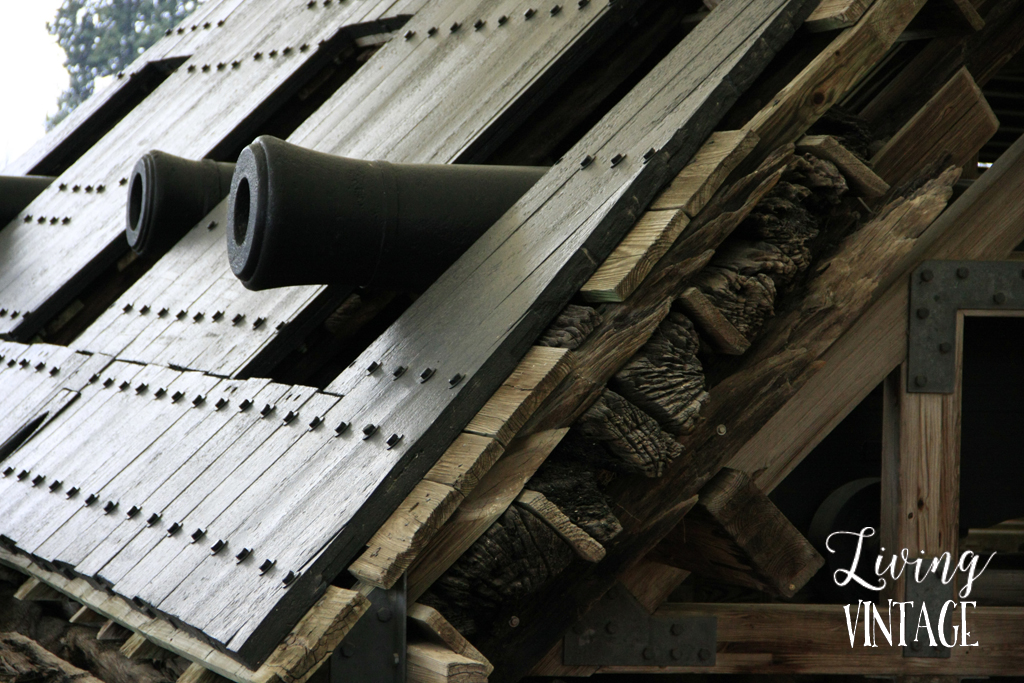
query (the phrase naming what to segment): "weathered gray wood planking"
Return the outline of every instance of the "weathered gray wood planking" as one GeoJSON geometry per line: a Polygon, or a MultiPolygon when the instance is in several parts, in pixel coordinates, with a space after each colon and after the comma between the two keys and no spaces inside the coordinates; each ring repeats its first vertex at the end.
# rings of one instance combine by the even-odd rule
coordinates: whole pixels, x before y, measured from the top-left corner
{"type": "MultiPolygon", "coordinates": [[[[214,639],[248,662],[258,662],[314,600],[324,583],[341,570],[509,372],[540,330],[588,276],[656,190],[693,153],[719,117],[801,20],[800,2],[749,0],[730,3],[717,10],[531,191],[328,390],[345,398],[294,388],[278,405],[301,415],[288,423],[241,412],[220,424],[195,452],[182,451],[147,498],[163,497],[159,506],[143,503],[134,518],[108,525],[93,545],[76,538],[53,552],[70,552],[127,598],[135,598],[214,639]],[[147,510],[163,510],[161,526],[144,527],[147,510]],[[418,382],[419,371],[430,366],[436,372],[429,382],[418,382]],[[325,420],[319,429],[307,430],[310,413],[325,420]],[[199,544],[189,544],[193,527],[207,532],[199,544]],[[254,554],[235,564],[234,552],[250,547],[254,554]],[[332,427],[343,420],[352,426],[334,437],[332,427]],[[280,580],[290,572],[301,575],[286,588],[280,580]],[[391,370],[402,364],[410,370],[393,380],[391,370]],[[166,535],[171,520],[180,520],[181,531],[166,535]],[[362,428],[370,423],[378,428],[364,441],[362,428]],[[211,544],[222,539],[227,545],[211,556],[211,544]],[[267,572],[256,570],[264,560],[277,561],[267,572]],[[392,449],[385,442],[392,434],[403,437],[392,449]],[[579,164],[586,155],[596,159],[583,169],[579,164]],[[384,367],[367,374],[371,360],[384,367]],[[658,150],[645,165],[646,150],[658,150]]],[[[83,399],[96,409],[58,421],[30,442],[47,443],[61,451],[87,448],[90,435],[79,435],[76,425],[113,424],[111,416],[135,414],[128,406],[138,394],[96,389],[100,381],[83,389],[83,399]]],[[[18,517],[33,548],[44,550],[51,535],[73,519],[88,534],[79,507],[61,518],[62,505],[49,502],[54,518],[42,524],[30,515],[18,517]]],[[[160,439],[173,439],[174,427],[163,434],[139,434],[139,448],[122,447],[117,456],[126,472],[160,439]]],[[[79,467],[75,475],[107,476],[79,467]]],[[[193,424],[182,416],[173,425],[193,424]]]]}
{"type": "Polygon", "coordinates": [[[139,155],[155,147],[188,158],[201,158],[220,146],[245,144],[254,124],[301,86],[305,75],[332,59],[340,41],[348,41],[355,26],[377,21],[394,4],[393,0],[323,4],[308,8],[305,2],[250,1],[233,7],[219,30],[219,38],[195,43],[193,56],[71,166],[16,219],[0,232],[0,306],[9,312],[0,319],[0,335],[26,339],[127,247],[122,237],[126,178],[139,155]]]}
{"type": "MultiPolygon", "coordinates": [[[[556,87],[596,45],[628,16],[636,2],[621,2],[612,10],[607,0],[571,7],[557,14],[539,10],[527,20],[526,13],[535,3],[522,0],[463,0],[426,6],[406,27],[414,34],[382,50],[289,138],[294,143],[329,153],[402,162],[453,162],[467,150],[491,142],[528,112],[552,88],[556,87]],[[474,25],[478,19],[485,22],[478,30],[474,25]]],[[[227,376],[264,372],[289,349],[295,337],[338,305],[342,297],[317,286],[252,293],[244,289],[230,273],[224,252],[224,207],[220,205],[74,343],[76,348],[100,351],[131,360],[204,370],[227,376]],[[157,320],[154,313],[168,307],[173,313],[157,320]],[[224,311],[218,322],[210,317],[216,311],[224,311]]],[[[405,12],[414,5],[392,7],[405,12]]]]}

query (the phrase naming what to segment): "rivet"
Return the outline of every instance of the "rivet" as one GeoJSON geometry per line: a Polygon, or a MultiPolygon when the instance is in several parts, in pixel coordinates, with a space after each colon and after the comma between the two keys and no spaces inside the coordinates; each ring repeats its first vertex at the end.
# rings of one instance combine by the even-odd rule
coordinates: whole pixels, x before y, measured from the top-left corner
{"type": "Polygon", "coordinates": [[[421,372],[419,376],[420,383],[424,383],[432,377],[436,373],[435,369],[428,367],[421,372]]]}
{"type": "Polygon", "coordinates": [[[255,330],[261,327],[265,322],[265,318],[261,317],[259,317],[253,322],[252,329],[255,330]]]}
{"type": "Polygon", "coordinates": [[[197,528],[191,535],[191,542],[195,543],[202,539],[206,534],[206,530],[201,528],[197,528]]]}
{"type": "Polygon", "coordinates": [[[312,9],[316,8],[316,4],[315,0],[310,0],[307,4],[307,8],[312,9]]]}
{"type": "Polygon", "coordinates": [[[216,554],[226,546],[227,542],[219,538],[210,548],[211,554],[216,554]]]}
{"type": "Polygon", "coordinates": [[[56,480],[52,482],[51,483],[49,487],[50,492],[55,492],[61,487],[62,483],[61,481],[57,480],[56,480]]]}
{"type": "Polygon", "coordinates": [[[222,62],[218,62],[215,68],[219,71],[225,70],[226,64],[222,62]]]}
{"type": "Polygon", "coordinates": [[[25,223],[29,223],[33,220],[33,216],[31,215],[25,215],[23,220],[25,223]]]}
{"type": "Polygon", "coordinates": [[[108,501],[105,505],[103,509],[105,514],[109,514],[115,510],[118,506],[118,503],[114,501],[108,501]]]}
{"type": "Polygon", "coordinates": [[[45,481],[45,475],[36,475],[31,482],[33,487],[37,486],[45,481]]]}
{"type": "Polygon", "coordinates": [[[283,585],[286,587],[294,583],[298,576],[295,572],[290,570],[282,580],[283,585]]]}
{"type": "Polygon", "coordinates": [[[614,622],[608,621],[605,626],[605,631],[609,634],[613,634],[617,633],[618,629],[617,624],[614,622]]]}
{"type": "Polygon", "coordinates": [[[228,399],[221,397],[215,404],[215,410],[220,410],[225,407],[228,403],[228,399]]]}
{"type": "Polygon", "coordinates": [[[336,435],[340,435],[346,431],[349,426],[349,422],[341,421],[335,428],[336,435]]]}
{"type": "Polygon", "coordinates": [[[611,166],[614,167],[618,165],[626,157],[622,154],[617,154],[611,158],[611,166]]]}
{"type": "Polygon", "coordinates": [[[146,526],[151,527],[156,524],[160,521],[161,517],[158,513],[154,513],[146,520],[146,526]]]}
{"type": "Polygon", "coordinates": [[[457,373],[449,379],[448,383],[452,387],[456,386],[461,382],[464,377],[461,373],[457,373]]]}
{"type": "Polygon", "coordinates": [[[172,395],[171,399],[172,403],[179,401],[184,395],[182,391],[177,391],[172,395]]]}
{"type": "Polygon", "coordinates": [[[646,660],[653,660],[655,652],[652,647],[648,647],[643,650],[642,656],[646,660]]]}
{"type": "Polygon", "coordinates": [[[113,383],[114,379],[110,377],[109,377],[104,380],[103,385],[106,388],[110,387],[113,383]]]}
{"type": "Polygon", "coordinates": [[[154,393],[154,399],[158,399],[165,395],[166,391],[166,389],[162,387],[159,387],[154,393]]]}
{"type": "Polygon", "coordinates": [[[283,421],[285,424],[289,424],[294,420],[297,415],[294,411],[288,411],[288,413],[284,416],[283,421]]]}
{"type": "Polygon", "coordinates": [[[263,53],[258,51],[259,52],[255,52],[253,56],[254,60],[258,60],[262,59],[263,53]]]}
{"type": "Polygon", "coordinates": [[[266,417],[272,413],[275,409],[274,405],[267,403],[260,412],[262,417],[266,417]]]}
{"type": "Polygon", "coordinates": [[[232,325],[236,325],[240,323],[244,320],[244,315],[242,314],[235,314],[237,315],[233,317],[232,321],[232,325]]]}
{"type": "Polygon", "coordinates": [[[237,563],[239,564],[244,561],[252,554],[252,550],[249,548],[243,548],[235,557],[237,563]]]}
{"type": "Polygon", "coordinates": [[[510,618],[509,623],[510,627],[515,628],[517,628],[520,624],[521,623],[519,617],[514,615],[510,618]]]}
{"type": "Polygon", "coordinates": [[[199,406],[205,402],[205,397],[202,395],[196,395],[191,404],[195,407],[199,406]]]}
{"type": "Polygon", "coordinates": [[[644,163],[648,162],[652,158],[656,155],[656,151],[652,146],[648,151],[644,153],[643,158],[644,163]]]}
{"type": "Polygon", "coordinates": [[[40,216],[37,220],[37,224],[43,225],[42,224],[46,223],[46,217],[42,216],[40,216]]]}
{"type": "Polygon", "coordinates": [[[272,49],[268,54],[270,58],[276,58],[278,52],[276,49],[272,49]]]}
{"type": "Polygon", "coordinates": [[[940,352],[946,354],[944,353],[949,353],[952,349],[952,344],[948,342],[941,342],[938,346],[940,352]]]}
{"type": "Polygon", "coordinates": [[[180,311],[176,314],[176,318],[180,320],[185,318],[186,316],[187,318],[187,311],[185,310],[178,310],[180,311]]]}
{"type": "Polygon", "coordinates": [[[51,217],[49,222],[50,222],[51,225],[54,225],[58,223],[59,222],[59,218],[57,217],[51,217]]]}
{"type": "Polygon", "coordinates": [[[127,389],[132,385],[127,380],[122,382],[119,386],[119,390],[123,391],[127,389]]]}
{"type": "Polygon", "coordinates": [[[723,436],[727,433],[727,429],[726,425],[722,424],[719,424],[716,428],[716,432],[719,436],[723,436]]]}
{"type": "Polygon", "coordinates": [[[917,318],[922,319],[922,320],[928,318],[930,313],[929,308],[921,307],[916,310],[916,314],[917,318]]]}
{"type": "Polygon", "coordinates": [[[282,49],[282,54],[287,56],[288,55],[292,52],[292,48],[290,46],[286,46],[286,47],[282,49]]]}
{"type": "Polygon", "coordinates": [[[706,648],[701,648],[698,652],[698,659],[703,662],[711,661],[712,655],[710,650],[706,648]]]}
{"type": "Polygon", "coordinates": [[[65,495],[69,499],[75,497],[79,493],[80,489],[77,487],[73,487],[68,489],[65,495]]]}
{"type": "Polygon", "coordinates": [[[222,311],[217,311],[211,317],[212,321],[216,322],[220,320],[224,317],[224,312],[222,311]]]}
{"type": "Polygon", "coordinates": [[[21,481],[28,477],[30,473],[28,470],[23,470],[17,474],[17,478],[20,482],[21,481]]]}
{"type": "Polygon", "coordinates": [[[309,430],[314,430],[318,428],[323,422],[323,418],[319,416],[315,416],[308,425],[309,430]]]}
{"type": "Polygon", "coordinates": [[[1006,300],[1006,295],[1002,292],[998,292],[993,295],[993,299],[994,303],[999,304],[1004,304],[1006,300]]]}
{"type": "Polygon", "coordinates": [[[144,383],[140,383],[136,388],[136,394],[141,394],[145,393],[148,389],[148,384],[144,383]]]}
{"type": "Polygon", "coordinates": [[[60,183],[58,189],[61,191],[66,191],[68,186],[67,185],[66,183],[60,183]]]}
{"type": "Polygon", "coordinates": [[[224,25],[226,20],[225,19],[221,19],[216,22],[217,27],[221,27],[224,25]]]}
{"type": "Polygon", "coordinates": [[[369,423],[363,427],[362,432],[363,436],[363,440],[370,438],[377,430],[377,426],[371,423],[369,423]]]}
{"type": "Polygon", "coordinates": [[[209,72],[210,68],[211,67],[207,64],[203,64],[201,68],[201,71],[205,73],[205,72],[209,72]]]}
{"type": "Polygon", "coordinates": [[[683,628],[681,624],[676,623],[671,625],[670,631],[672,635],[677,636],[681,635],[683,632],[683,628]]]}
{"type": "Polygon", "coordinates": [[[581,160],[580,165],[581,168],[585,168],[592,164],[594,160],[592,156],[588,154],[581,160]]]}
{"type": "Polygon", "coordinates": [[[454,22],[450,27],[450,32],[453,33],[457,32],[461,27],[461,23],[459,22],[454,22]]]}
{"type": "Polygon", "coordinates": [[[407,369],[406,366],[398,366],[392,373],[394,379],[397,379],[403,375],[407,369]]]}
{"type": "Polygon", "coordinates": [[[499,26],[503,26],[506,22],[507,23],[508,19],[507,15],[502,15],[502,16],[498,18],[497,22],[499,26]]]}
{"type": "Polygon", "coordinates": [[[185,31],[184,27],[180,27],[177,29],[177,33],[179,34],[183,34],[185,31]]]}
{"type": "Polygon", "coordinates": [[[530,8],[525,11],[524,16],[525,20],[530,20],[536,13],[536,9],[530,8]]]}
{"type": "Polygon", "coordinates": [[[309,49],[309,45],[304,43],[300,47],[300,52],[305,52],[309,49]]]}
{"type": "Polygon", "coordinates": [[[917,375],[914,379],[915,384],[918,388],[926,386],[928,381],[926,375],[917,375]]]}
{"type": "Polygon", "coordinates": [[[966,267],[959,267],[956,271],[956,276],[960,279],[965,279],[969,277],[969,269],[966,267]]]}
{"type": "Polygon", "coordinates": [[[486,23],[483,19],[478,19],[474,24],[474,29],[478,31],[484,27],[486,23]]]}
{"type": "Polygon", "coordinates": [[[390,436],[386,441],[387,449],[390,450],[395,446],[401,441],[402,437],[396,433],[390,436]]]}
{"type": "Polygon", "coordinates": [[[44,369],[45,367],[45,363],[43,362],[39,362],[41,363],[37,363],[34,367],[34,369],[38,372],[44,369]]]}
{"type": "Polygon", "coordinates": [[[3,476],[6,477],[10,475],[10,474],[14,472],[14,468],[9,466],[5,468],[3,472],[3,476]]]}
{"type": "Polygon", "coordinates": [[[170,36],[173,32],[173,28],[169,28],[165,30],[164,35],[166,36],[170,36]]]}
{"type": "Polygon", "coordinates": [[[87,185],[85,188],[85,192],[88,193],[92,193],[94,189],[92,185],[87,185]]]}
{"type": "Polygon", "coordinates": [[[276,560],[267,559],[259,566],[259,571],[261,575],[265,574],[276,564],[276,560]]]}
{"type": "Polygon", "coordinates": [[[385,623],[391,620],[393,616],[392,611],[386,607],[381,607],[377,612],[377,616],[378,620],[385,623]]]}
{"type": "Polygon", "coordinates": [[[232,69],[236,69],[240,67],[241,62],[237,60],[232,60],[231,65],[232,69]]]}
{"type": "Polygon", "coordinates": [[[373,373],[380,368],[380,364],[376,361],[372,361],[367,367],[366,372],[368,375],[373,373]]]}
{"type": "Polygon", "coordinates": [[[159,310],[157,314],[158,317],[164,317],[168,314],[169,310],[165,307],[159,310]]]}
{"type": "Polygon", "coordinates": [[[210,22],[205,22],[203,25],[204,30],[205,29],[209,29],[211,27],[211,23],[210,22]]]}
{"type": "Polygon", "coordinates": [[[175,522],[168,527],[166,532],[168,536],[172,536],[182,529],[180,523],[175,522]]]}
{"type": "Polygon", "coordinates": [[[406,31],[404,35],[404,39],[407,40],[411,40],[416,34],[416,32],[410,29],[406,31]]]}
{"type": "Polygon", "coordinates": [[[585,7],[589,4],[590,0],[578,0],[578,7],[582,9],[583,8],[585,7]]]}
{"type": "Polygon", "coordinates": [[[144,315],[148,313],[150,309],[151,308],[147,305],[143,305],[139,310],[140,315],[144,315]]]}
{"type": "Polygon", "coordinates": [[[136,516],[140,511],[140,507],[134,505],[127,511],[126,516],[128,518],[132,518],[136,516]]]}
{"type": "Polygon", "coordinates": [[[249,399],[244,399],[239,405],[239,412],[244,412],[248,410],[252,405],[252,401],[249,399]]]}
{"type": "Polygon", "coordinates": [[[551,8],[550,13],[551,16],[555,16],[561,12],[561,6],[556,4],[551,8]]]}
{"type": "Polygon", "coordinates": [[[438,31],[437,27],[431,27],[432,28],[429,28],[427,34],[431,37],[435,35],[438,31]]]}
{"type": "Polygon", "coordinates": [[[128,181],[127,177],[123,177],[119,179],[119,185],[126,185],[128,181]]]}

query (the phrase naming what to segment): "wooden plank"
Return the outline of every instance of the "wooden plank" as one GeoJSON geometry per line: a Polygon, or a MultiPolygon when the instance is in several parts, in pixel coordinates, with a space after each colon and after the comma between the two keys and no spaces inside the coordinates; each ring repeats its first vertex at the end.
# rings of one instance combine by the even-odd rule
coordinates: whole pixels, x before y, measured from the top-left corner
{"type": "Polygon", "coordinates": [[[691,160],[657,197],[651,203],[650,210],[681,209],[691,218],[699,213],[736,167],[747,158],[758,142],[757,135],[749,131],[738,130],[734,131],[718,131],[711,134],[691,160]]]}
{"type": "Polygon", "coordinates": [[[571,352],[566,349],[536,346],[531,348],[512,373],[477,413],[465,428],[466,432],[492,438],[503,446],[507,446],[510,440],[537,408],[574,367],[575,360],[571,352]]]}
{"type": "Polygon", "coordinates": [[[822,0],[805,22],[803,27],[812,32],[828,31],[854,26],[871,4],[873,0],[822,0]]]}
{"type": "Polygon", "coordinates": [[[106,641],[124,641],[133,633],[125,628],[112,619],[108,619],[100,628],[97,633],[97,640],[106,641]]]}
{"type": "Polygon", "coordinates": [[[410,600],[415,601],[499,517],[515,499],[540,465],[554,449],[568,430],[543,432],[527,438],[515,440],[458,509],[453,517],[434,537],[427,549],[421,552],[409,570],[407,591],[410,600]]]}
{"type": "Polygon", "coordinates": [[[445,646],[454,652],[484,665],[485,669],[485,675],[490,675],[494,668],[490,663],[477,649],[434,608],[418,603],[414,603],[408,607],[407,614],[410,624],[415,626],[421,636],[438,644],[445,646]]]}
{"type": "Polygon", "coordinates": [[[850,152],[834,137],[825,135],[805,136],[796,143],[797,152],[809,153],[819,158],[830,161],[836,165],[846,178],[850,186],[854,191],[862,196],[871,197],[881,197],[889,190],[889,184],[884,181],[866,164],[850,152]]]}
{"type": "MultiPolygon", "coordinates": [[[[675,604],[663,605],[656,615],[669,619],[701,615],[717,617],[718,649],[715,665],[710,667],[668,667],[656,669],[660,673],[728,673],[829,674],[892,675],[896,674],[980,676],[1015,675],[1024,665],[1024,611],[1018,608],[968,608],[967,621],[971,635],[967,642],[978,642],[978,647],[952,647],[950,658],[903,657],[902,648],[890,646],[878,632],[879,647],[861,647],[862,631],[857,631],[858,641],[851,649],[843,608],[839,605],[739,604],[675,604]]],[[[652,670],[645,667],[602,667],[601,673],[644,673],[652,670]]],[[[907,637],[911,639],[914,626],[908,624],[907,637]]]]}
{"type": "Polygon", "coordinates": [[[623,301],[631,294],[687,226],[690,217],[696,216],[726,178],[756,145],[757,136],[747,131],[723,131],[713,133],[679,174],[653,201],[649,210],[643,214],[627,235],[579,291],[588,302],[623,301]]]}
{"type": "Polygon", "coordinates": [[[454,652],[444,646],[428,642],[413,642],[408,644],[406,660],[408,681],[419,683],[485,683],[487,679],[486,666],[482,663],[454,652]]]}
{"type": "Polygon", "coordinates": [[[678,301],[681,308],[694,322],[718,352],[732,355],[741,355],[749,348],[750,343],[706,296],[697,287],[689,287],[680,294],[678,301]]]}
{"type": "Polygon", "coordinates": [[[747,474],[724,467],[701,491],[697,506],[674,531],[664,538],[653,552],[653,559],[726,582],[751,587],[788,598],[793,597],[824,564],[824,559],[783,514],[752,482],[747,474]]]}
{"type": "Polygon", "coordinates": [[[23,601],[59,601],[63,600],[63,596],[52,588],[35,577],[31,577],[24,582],[14,594],[14,598],[23,601]]]}
{"type": "Polygon", "coordinates": [[[999,123],[980,90],[966,68],[961,68],[921,109],[917,114],[900,129],[872,159],[872,164],[877,174],[892,186],[897,187],[913,178],[915,173],[934,164],[962,166],[970,161],[998,129],[999,123]]]}
{"type": "Polygon", "coordinates": [[[167,658],[166,651],[139,633],[133,633],[120,648],[121,654],[130,660],[154,660],[167,658]]]}
{"type": "Polygon", "coordinates": [[[984,28],[985,22],[974,5],[970,0],[943,0],[942,4],[954,21],[959,23],[969,30],[974,31],[979,31],[984,28]]]}
{"type": "Polygon", "coordinates": [[[101,625],[106,623],[107,619],[86,606],[81,606],[69,620],[69,623],[75,624],[96,625],[101,625]]]}
{"type": "Polygon", "coordinates": [[[177,679],[176,683],[217,683],[220,681],[226,681],[227,679],[207,669],[200,664],[192,663],[188,667],[177,679]]]}
{"type": "Polygon", "coordinates": [[[555,504],[550,501],[541,493],[527,489],[522,491],[516,498],[515,502],[531,511],[544,521],[583,559],[590,562],[599,562],[606,554],[603,546],[570,520],[555,504]]]}

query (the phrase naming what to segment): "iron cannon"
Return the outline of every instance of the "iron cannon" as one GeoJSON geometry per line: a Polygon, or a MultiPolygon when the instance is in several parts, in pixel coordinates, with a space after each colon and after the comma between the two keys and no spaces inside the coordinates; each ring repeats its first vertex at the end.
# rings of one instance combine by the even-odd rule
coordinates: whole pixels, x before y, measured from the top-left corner
{"type": "Polygon", "coordinates": [[[308,150],[269,136],[260,136],[240,154],[232,181],[228,210],[227,245],[231,269],[246,287],[253,290],[307,284],[339,284],[397,289],[425,289],[529,189],[548,169],[540,167],[428,164],[399,164],[351,159],[308,150]]]}
{"type": "Polygon", "coordinates": [[[55,178],[48,176],[0,176],[0,228],[6,225],[16,217],[37,196],[52,183],[55,178]]]}
{"type": "Polygon", "coordinates": [[[206,159],[195,161],[154,150],[145,154],[136,162],[131,176],[127,209],[126,237],[131,248],[141,256],[158,256],[169,249],[217,205],[228,193],[235,164],[206,159]]]}

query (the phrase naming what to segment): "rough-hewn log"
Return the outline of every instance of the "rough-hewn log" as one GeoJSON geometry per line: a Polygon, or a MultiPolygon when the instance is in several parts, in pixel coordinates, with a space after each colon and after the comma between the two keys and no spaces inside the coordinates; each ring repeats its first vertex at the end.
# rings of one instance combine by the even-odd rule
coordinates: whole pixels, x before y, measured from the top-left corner
{"type": "Polygon", "coordinates": [[[573,350],[581,345],[600,322],[600,315],[596,310],[588,306],[570,304],[563,310],[536,342],[536,346],[555,347],[573,350]]]}
{"type": "Polygon", "coordinates": [[[615,375],[613,386],[617,391],[657,420],[668,431],[675,434],[687,433],[692,430],[702,404],[707,399],[703,368],[697,356],[699,338],[691,321],[681,313],[671,312],[660,324],[657,330],[635,356],[615,375]]]}
{"type": "Polygon", "coordinates": [[[74,666],[53,654],[31,639],[18,633],[0,632],[0,679],[5,683],[70,683],[74,681],[78,683],[104,683],[87,672],[74,666]]]}
{"type": "Polygon", "coordinates": [[[580,435],[596,443],[594,448],[585,448],[583,457],[592,459],[595,465],[613,470],[642,474],[649,477],[660,477],[668,463],[682,453],[682,446],[663,430],[655,419],[617,393],[606,389],[577,422],[577,428],[580,435]]]}

